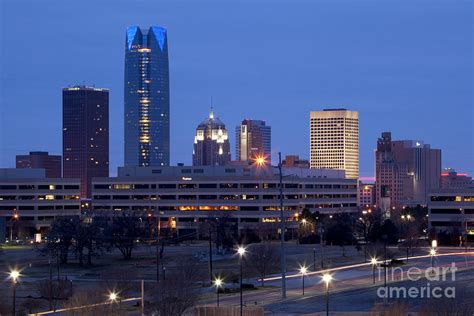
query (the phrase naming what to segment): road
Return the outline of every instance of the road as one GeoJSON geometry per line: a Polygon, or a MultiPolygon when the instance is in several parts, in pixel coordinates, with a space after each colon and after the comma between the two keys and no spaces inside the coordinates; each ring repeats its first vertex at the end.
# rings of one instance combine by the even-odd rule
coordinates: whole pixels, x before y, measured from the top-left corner
{"type": "MultiPolygon", "coordinates": [[[[289,274],[287,281],[287,300],[281,301],[281,280],[278,276],[267,278],[265,289],[245,291],[243,297],[244,305],[263,305],[266,311],[287,315],[325,311],[325,285],[321,281],[321,271],[305,276],[305,297],[302,296],[302,279],[300,274],[289,274]]],[[[409,262],[398,267],[388,268],[388,287],[416,288],[427,287],[428,282],[430,288],[439,287],[443,289],[447,287],[454,287],[458,292],[469,293],[469,297],[473,297],[474,287],[470,286],[474,280],[474,252],[451,254],[447,251],[434,257],[434,267],[446,270],[446,280],[436,280],[428,281],[423,273],[421,280],[413,281],[408,279],[407,272],[411,267],[414,272],[417,268],[423,272],[431,267],[431,256],[419,256],[409,260],[409,262]],[[454,280],[452,278],[452,267],[455,267],[454,280]]],[[[378,297],[377,290],[384,285],[384,278],[383,267],[376,271],[376,282],[374,286],[372,268],[371,264],[355,264],[336,268],[325,271],[331,274],[333,278],[329,290],[330,311],[370,311],[375,303],[382,303],[385,299],[378,297]]],[[[220,300],[222,305],[235,306],[240,305],[239,294],[221,294],[220,300]]],[[[406,299],[402,300],[415,309],[426,303],[429,298],[406,299]]],[[[212,297],[202,302],[206,304],[215,304],[214,298],[212,297]]],[[[385,300],[389,302],[395,300],[391,298],[385,300]]],[[[252,281],[257,285],[257,280],[252,281]]]]}

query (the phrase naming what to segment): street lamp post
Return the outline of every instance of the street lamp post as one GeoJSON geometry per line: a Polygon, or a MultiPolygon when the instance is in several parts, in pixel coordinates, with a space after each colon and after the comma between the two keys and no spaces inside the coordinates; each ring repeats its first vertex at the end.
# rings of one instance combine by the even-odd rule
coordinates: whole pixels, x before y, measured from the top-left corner
{"type": "Polygon", "coordinates": [[[331,282],[332,278],[333,277],[329,274],[324,274],[322,278],[326,285],[326,316],[329,316],[329,283],[331,282]]]}
{"type": "Polygon", "coordinates": [[[16,314],[16,289],[17,281],[20,275],[19,271],[17,270],[13,270],[9,272],[9,277],[12,281],[13,291],[13,298],[12,315],[15,316],[16,314]]]}
{"type": "Polygon", "coordinates": [[[433,247],[431,250],[430,248],[431,263],[431,267],[434,268],[434,258],[436,254],[436,251],[433,247]]]}
{"type": "Polygon", "coordinates": [[[372,269],[373,275],[373,284],[375,284],[375,268],[377,263],[377,259],[375,258],[371,258],[372,269]]]}
{"type": "MultiPolygon", "coordinates": [[[[111,302],[112,307],[114,303],[117,302],[118,298],[119,298],[117,293],[116,292],[113,292],[109,293],[109,299],[111,302]]],[[[121,304],[119,304],[119,311],[121,308],[121,304]]]]}
{"type": "Polygon", "coordinates": [[[240,261],[240,315],[242,316],[243,314],[243,271],[243,257],[245,253],[246,249],[242,246],[240,246],[237,250],[238,255],[239,253],[240,261]]]}
{"type": "Polygon", "coordinates": [[[313,271],[316,271],[316,248],[313,248],[313,271]]]}
{"type": "Polygon", "coordinates": [[[286,299],[286,283],[285,252],[284,248],[285,234],[285,222],[283,210],[283,178],[282,169],[281,152],[279,152],[279,161],[278,165],[279,173],[279,182],[280,204],[280,264],[282,284],[282,299],[286,299]]]}
{"type": "MultiPolygon", "coordinates": [[[[279,181],[280,219],[280,265],[282,285],[282,299],[286,299],[286,279],[285,256],[284,244],[285,238],[285,221],[283,209],[283,182],[282,165],[281,152],[278,153],[279,161],[278,159],[279,181]]],[[[256,166],[262,167],[266,165],[265,157],[261,156],[255,159],[256,166]]]]}
{"type": "Polygon", "coordinates": [[[305,275],[307,272],[307,268],[305,266],[301,266],[303,267],[300,267],[300,272],[302,276],[302,294],[304,297],[305,293],[305,285],[304,281],[305,275]]]}
{"type": "Polygon", "coordinates": [[[219,290],[223,283],[222,279],[218,278],[217,277],[214,281],[214,285],[216,286],[217,304],[218,308],[220,303],[219,300],[219,290]]]}
{"type": "Polygon", "coordinates": [[[384,287],[387,287],[387,249],[386,251],[387,245],[387,241],[388,237],[387,235],[383,235],[382,238],[384,241],[384,287]]]}

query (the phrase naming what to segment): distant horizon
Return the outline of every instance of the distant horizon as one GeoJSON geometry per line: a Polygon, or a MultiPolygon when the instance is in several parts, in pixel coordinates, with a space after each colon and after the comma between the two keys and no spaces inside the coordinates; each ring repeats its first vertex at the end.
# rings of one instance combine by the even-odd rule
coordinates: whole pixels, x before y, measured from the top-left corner
{"type": "Polygon", "coordinates": [[[302,1],[290,6],[278,2],[269,9],[265,2],[221,4],[214,2],[180,4],[167,1],[160,3],[137,2],[114,6],[85,0],[80,4],[66,4],[58,0],[47,0],[41,3],[33,1],[4,1],[0,6],[2,44],[0,67],[2,73],[0,91],[0,167],[15,167],[15,155],[27,154],[31,151],[42,151],[62,155],[62,111],[61,92],[63,88],[85,84],[110,90],[110,172],[112,176],[123,163],[123,85],[125,33],[127,25],[164,26],[168,30],[171,90],[171,166],[180,163],[191,164],[193,134],[196,127],[207,115],[211,104],[229,132],[232,156],[235,161],[235,128],[244,119],[264,120],[272,129],[272,151],[309,159],[309,112],[331,108],[344,108],[360,113],[360,177],[373,177],[374,152],[377,140],[383,131],[390,131],[394,140],[421,140],[442,151],[442,168],[452,168],[461,173],[474,174],[474,145],[472,89],[472,47],[466,39],[472,31],[472,3],[462,0],[449,4],[442,1],[427,2],[423,0],[408,2],[390,1],[383,5],[373,1],[355,4],[347,0],[334,1],[324,0],[312,3],[302,1]],[[94,3],[95,10],[77,12],[88,5],[94,3]]]}

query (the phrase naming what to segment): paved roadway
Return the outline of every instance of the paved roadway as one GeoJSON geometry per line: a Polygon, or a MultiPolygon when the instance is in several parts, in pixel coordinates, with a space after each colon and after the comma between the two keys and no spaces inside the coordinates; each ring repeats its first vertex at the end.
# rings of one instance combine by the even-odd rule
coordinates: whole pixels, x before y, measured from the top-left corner
{"type": "MultiPolygon", "coordinates": [[[[302,282],[301,275],[289,274],[287,281],[287,300],[281,301],[281,281],[279,277],[271,278],[265,283],[268,288],[251,291],[245,291],[243,297],[244,305],[264,305],[266,310],[274,313],[287,315],[325,311],[325,285],[321,283],[321,273],[312,273],[305,277],[305,297],[302,296],[302,282]]],[[[376,284],[373,285],[372,265],[354,265],[336,268],[329,271],[333,277],[330,287],[330,310],[337,311],[370,311],[374,304],[385,301],[377,296],[377,289],[384,285],[383,268],[376,272],[376,284]]],[[[442,286],[441,288],[455,286],[457,291],[467,292],[474,298],[474,287],[470,286],[474,280],[474,251],[467,254],[462,253],[447,256],[445,252],[435,256],[434,266],[444,268],[450,267],[454,263],[457,269],[454,282],[450,279],[452,275],[449,271],[446,281],[430,281],[430,287],[442,286]]],[[[403,271],[396,269],[392,273],[389,267],[388,278],[388,285],[394,287],[427,287],[427,281],[424,277],[418,281],[407,280],[406,271],[411,267],[417,267],[423,270],[431,267],[431,258],[419,256],[418,258],[410,259],[408,263],[400,266],[403,271]]],[[[221,294],[220,299],[222,305],[240,305],[240,300],[239,294],[225,295],[221,294]]],[[[402,301],[409,303],[411,307],[416,308],[426,303],[426,299],[407,299],[402,301]]],[[[204,304],[214,304],[216,300],[213,298],[203,301],[204,304]]]]}

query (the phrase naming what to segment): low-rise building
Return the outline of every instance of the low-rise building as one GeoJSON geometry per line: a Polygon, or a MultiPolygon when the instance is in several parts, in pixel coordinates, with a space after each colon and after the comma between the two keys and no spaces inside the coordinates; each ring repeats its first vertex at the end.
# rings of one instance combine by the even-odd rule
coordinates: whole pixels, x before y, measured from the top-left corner
{"type": "Polygon", "coordinates": [[[282,166],[286,168],[294,168],[292,167],[301,168],[310,168],[310,164],[309,160],[305,159],[301,159],[298,155],[286,155],[283,161],[282,162],[282,166]]]}
{"type": "MultiPolygon", "coordinates": [[[[279,174],[277,168],[269,166],[260,169],[250,166],[237,166],[229,166],[128,167],[120,168],[117,178],[94,178],[93,183],[93,210],[95,215],[125,212],[132,212],[146,216],[160,217],[160,224],[177,229],[178,233],[196,231],[199,223],[205,221],[210,217],[225,216],[238,224],[238,228],[265,229],[265,225],[275,225],[279,220],[280,213],[279,174]]],[[[344,171],[294,168],[283,168],[283,205],[288,231],[298,227],[298,219],[303,209],[330,214],[341,212],[357,212],[357,180],[345,178],[344,171]]]]}
{"type": "Polygon", "coordinates": [[[57,216],[72,215],[76,215],[80,214],[80,183],[79,179],[46,178],[44,169],[0,169],[0,216],[4,219],[8,238],[20,238],[33,237],[34,234],[39,233],[44,234],[57,216]]]}
{"type": "Polygon", "coordinates": [[[365,183],[359,182],[359,205],[361,208],[368,209],[373,207],[375,203],[375,185],[372,183],[365,183]]]}
{"type": "Polygon", "coordinates": [[[38,151],[34,151],[29,153],[29,155],[16,155],[16,168],[38,168],[45,169],[46,177],[49,178],[61,178],[62,172],[62,157],[59,155],[51,155],[47,152],[38,151]]]}
{"type": "Polygon", "coordinates": [[[442,189],[474,189],[474,183],[471,177],[464,173],[457,173],[454,169],[450,168],[446,168],[441,172],[440,187],[442,189]]]}
{"type": "Polygon", "coordinates": [[[437,190],[430,193],[428,205],[429,227],[437,230],[438,231],[445,231],[449,233],[457,231],[463,235],[468,237],[468,241],[473,242],[474,240],[474,189],[462,189],[458,190],[450,189],[445,189],[443,190],[437,190]]]}

